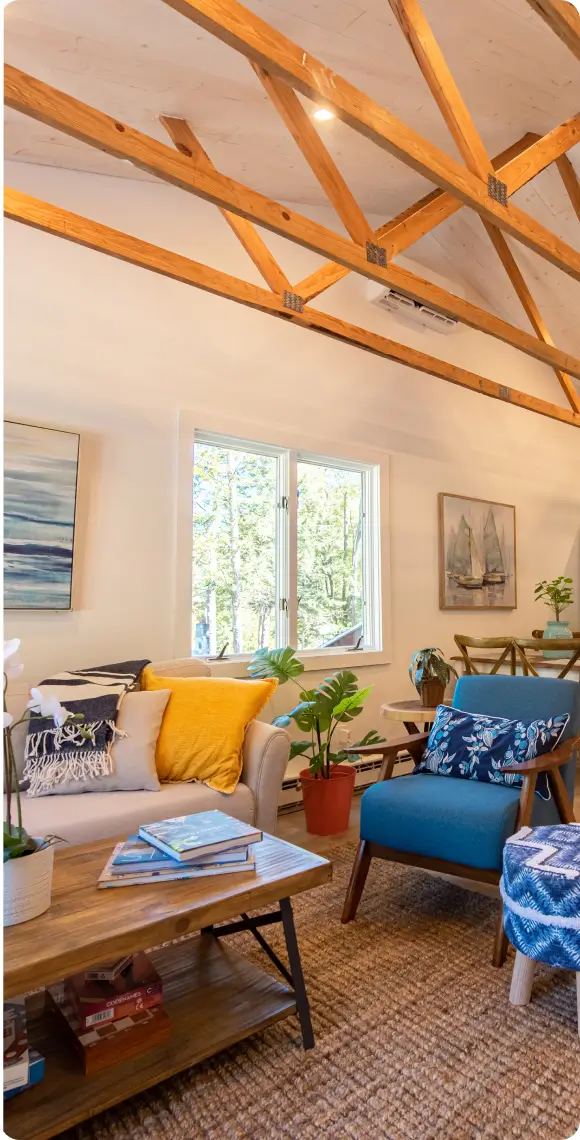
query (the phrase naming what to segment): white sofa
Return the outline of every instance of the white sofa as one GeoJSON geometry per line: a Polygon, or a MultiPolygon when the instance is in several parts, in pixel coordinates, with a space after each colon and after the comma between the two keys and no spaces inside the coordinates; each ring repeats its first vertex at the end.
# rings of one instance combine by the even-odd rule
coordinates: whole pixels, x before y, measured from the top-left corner
{"type": "MultiPolygon", "coordinates": [[[[53,834],[70,844],[79,844],[102,838],[126,836],[137,831],[139,825],[174,816],[216,808],[271,833],[275,831],[279,795],[289,756],[289,737],[285,731],[255,720],[248,727],[244,742],[242,775],[236,790],[230,795],[215,791],[199,783],[164,783],[159,792],[143,791],[54,795],[32,798],[22,793],[23,825],[32,836],[53,834]]],[[[205,663],[188,659],[153,663],[153,669],[161,676],[179,676],[210,675],[210,670],[205,663]]]]}

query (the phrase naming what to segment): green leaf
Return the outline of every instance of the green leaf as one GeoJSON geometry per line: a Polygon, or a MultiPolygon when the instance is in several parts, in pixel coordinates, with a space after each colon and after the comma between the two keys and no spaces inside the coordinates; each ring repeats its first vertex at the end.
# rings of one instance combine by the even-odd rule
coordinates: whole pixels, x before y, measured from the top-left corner
{"type": "Polygon", "coordinates": [[[34,841],[23,828],[20,837],[17,828],[14,824],[10,830],[8,823],[4,822],[3,845],[3,861],[5,862],[11,859],[21,857],[36,850],[36,845],[34,841]]]}
{"type": "Polygon", "coordinates": [[[292,741],[290,747],[290,759],[292,759],[296,756],[303,755],[314,748],[314,744],[310,741],[292,741]]]}
{"type": "Polygon", "coordinates": [[[381,744],[386,742],[386,738],[382,737],[375,729],[372,729],[367,732],[363,738],[350,747],[362,747],[381,744]]]}
{"type": "Polygon", "coordinates": [[[372,686],[359,690],[353,694],[344,698],[333,710],[333,716],[339,721],[352,719],[346,714],[351,713],[355,715],[354,710],[359,710],[366,700],[372,691],[372,686]]]}
{"type": "MultiPolygon", "coordinates": [[[[325,679],[315,691],[316,701],[316,711],[321,731],[326,731],[330,726],[332,719],[336,716],[335,709],[343,700],[356,694],[358,690],[358,681],[356,675],[349,670],[342,670],[325,679]]],[[[356,708],[349,714],[344,715],[343,719],[347,721],[359,714],[360,709],[356,708]]]]}
{"type": "Polygon", "coordinates": [[[297,677],[304,672],[304,665],[296,656],[296,651],[290,647],[271,650],[267,648],[258,650],[254,655],[248,666],[248,672],[253,679],[272,678],[277,679],[280,686],[290,680],[297,677]]]}
{"type": "Polygon", "coordinates": [[[309,763],[309,769],[312,774],[316,775],[324,772],[325,754],[324,750],[322,750],[314,754],[309,763]]]}

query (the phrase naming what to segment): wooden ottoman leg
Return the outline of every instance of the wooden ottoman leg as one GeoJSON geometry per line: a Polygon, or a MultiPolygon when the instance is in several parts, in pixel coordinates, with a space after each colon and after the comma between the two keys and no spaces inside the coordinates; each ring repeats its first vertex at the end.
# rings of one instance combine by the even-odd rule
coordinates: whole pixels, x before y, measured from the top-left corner
{"type": "Polygon", "coordinates": [[[536,962],[522,953],[518,950],[516,955],[511,984],[509,999],[511,1004],[518,1006],[523,1006],[529,1003],[531,995],[536,962]]]}
{"type": "Polygon", "coordinates": [[[355,917],[366,881],[371,861],[368,841],[361,840],[355,857],[341,918],[342,923],[347,923],[355,917]]]}

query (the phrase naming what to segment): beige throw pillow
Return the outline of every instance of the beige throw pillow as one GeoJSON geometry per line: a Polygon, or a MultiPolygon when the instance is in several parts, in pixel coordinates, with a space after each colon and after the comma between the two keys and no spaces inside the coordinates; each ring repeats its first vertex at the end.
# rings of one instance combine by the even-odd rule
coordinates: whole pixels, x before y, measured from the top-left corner
{"type": "Polygon", "coordinates": [[[41,795],[63,795],[96,792],[136,791],[141,790],[160,791],[160,785],[156,770],[155,759],[156,746],[164,712],[170,696],[169,690],[128,692],[122,700],[117,720],[117,728],[128,735],[116,739],[112,747],[114,770],[110,775],[84,780],[67,780],[41,793],[41,795]]]}

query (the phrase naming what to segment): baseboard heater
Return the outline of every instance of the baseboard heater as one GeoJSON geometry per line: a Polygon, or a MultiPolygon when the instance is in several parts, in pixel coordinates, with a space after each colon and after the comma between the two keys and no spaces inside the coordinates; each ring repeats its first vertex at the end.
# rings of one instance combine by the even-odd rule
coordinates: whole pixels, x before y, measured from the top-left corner
{"type": "MultiPolygon", "coordinates": [[[[279,803],[278,814],[281,815],[302,809],[303,799],[299,778],[292,776],[283,780],[279,803]]],[[[364,791],[368,787],[375,783],[382,766],[382,758],[378,757],[372,759],[360,759],[353,764],[355,771],[355,793],[364,791]]],[[[399,765],[413,760],[407,752],[401,752],[396,763],[399,765]]]]}

